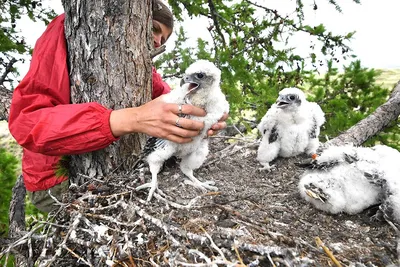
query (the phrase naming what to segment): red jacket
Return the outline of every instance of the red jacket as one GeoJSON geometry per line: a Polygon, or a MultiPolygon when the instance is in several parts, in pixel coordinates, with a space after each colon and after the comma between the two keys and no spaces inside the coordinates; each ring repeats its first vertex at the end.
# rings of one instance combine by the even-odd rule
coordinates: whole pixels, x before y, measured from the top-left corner
{"type": "MultiPolygon", "coordinates": [[[[41,37],[37,40],[34,50],[29,71],[14,91],[10,110],[9,123],[10,132],[23,148],[22,168],[25,185],[28,191],[46,190],[67,179],[67,177],[55,177],[55,170],[62,155],[67,155],[84,153],[102,149],[118,139],[111,134],[109,122],[110,110],[98,103],[70,104],[70,88],[67,64],[67,52],[64,31],[64,13],[51,22],[41,37]]],[[[162,80],[160,76],[153,67],[153,93],[151,97],[155,98],[170,91],[170,87],[162,80]]]]}

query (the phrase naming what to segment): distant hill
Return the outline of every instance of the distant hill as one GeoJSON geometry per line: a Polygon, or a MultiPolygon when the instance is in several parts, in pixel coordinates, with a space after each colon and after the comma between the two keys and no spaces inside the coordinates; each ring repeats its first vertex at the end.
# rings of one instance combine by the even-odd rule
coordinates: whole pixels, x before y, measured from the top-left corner
{"type": "Polygon", "coordinates": [[[394,85],[400,80],[400,69],[378,69],[376,70],[382,72],[379,76],[377,80],[377,84],[382,84],[386,87],[390,89],[393,89],[394,85]]]}

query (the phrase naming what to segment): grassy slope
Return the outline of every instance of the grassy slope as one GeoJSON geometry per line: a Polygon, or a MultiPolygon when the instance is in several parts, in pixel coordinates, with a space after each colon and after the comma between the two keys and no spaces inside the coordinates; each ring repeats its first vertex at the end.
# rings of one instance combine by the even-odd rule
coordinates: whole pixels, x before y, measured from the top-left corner
{"type": "Polygon", "coordinates": [[[394,84],[395,86],[400,79],[400,69],[380,69],[379,71],[383,72],[380,75],[377,80],[377,84],[382,84],[386,87],[393,90],[394,84]]]}

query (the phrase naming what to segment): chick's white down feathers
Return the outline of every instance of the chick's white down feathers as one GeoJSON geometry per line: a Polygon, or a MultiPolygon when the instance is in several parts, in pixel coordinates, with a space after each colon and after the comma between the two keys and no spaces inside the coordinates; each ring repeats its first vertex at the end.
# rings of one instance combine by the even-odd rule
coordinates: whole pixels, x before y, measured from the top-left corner
{"type": "Polygon", "coordinates": [[[262,119],[258,126],[260,132],[262,137],[258,150],[257,159],[264,167],[262,169],[267,170],[271,170],[270,162],[279,156],[284,157],[289,157],[296,156],[302,153],[314,154],[319,146],[319,141],[318,137],[320,132],[320,128],[325,121],[324,114],[319,105],[313,102],[307,101],[303,92],[297,88],[285,88],[279,92],[279,96],[275,104],[273,104],[262,119]]]}
{"type": "Polygon", "coordinates": [[[344,212],[350,214],[356,214],[373,205],[380,204],[380,211],[385,219],[400,223],[400,152],[390,147],[382,145],[377,145],[373,147],[356,147],[349,145],[343,146],[332,146],[323,151],[321,155],[317,157],[314,163],[314,169],[308,170],[300,177],[299,190],[302,197],[319,209],[333,214],[344,212]]]}
{"type": "Polygon", "coordinates": [[[186,182],[202,190],[217,190],[212,181],[201,182],[193,175],[193,171],[201,166],[205,160],[209,151],[208,146],[207,131],[222,117],[224,113],[229,113],[229,104],[221,90],[220,85],[220,81],[221,71],[212,63],[206,60],[198,60],[188,67],[181,82],[181,87],[174,89],[168,94],[164,96],[164,101],[168,103],[185,104],[190,104],[205,109],[207,114],[205,117],[185,116],[185,118],[204,122],[204,127],[200,134],[194,138],[190,143],[183,144],[179,144],[166,140],[159,139],[152,142],[154,143],[147,153],[146,157],[152,176],[152,182],[140,186],[136,189],[151,188],[147,200],[150,201],[154,192],[157,188],[157,175],[165,161],[171,157],[176,156],[181,159],[180,168],[185,175],[189,178],[186,182]]]}

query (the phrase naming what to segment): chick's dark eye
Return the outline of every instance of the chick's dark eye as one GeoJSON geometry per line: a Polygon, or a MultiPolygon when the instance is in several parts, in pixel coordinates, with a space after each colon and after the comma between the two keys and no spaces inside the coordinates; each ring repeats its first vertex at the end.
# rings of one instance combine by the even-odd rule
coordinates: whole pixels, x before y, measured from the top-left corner
{"type": "Polygon", "coordinates": [[[294,95],[290,95],[289,98],[289,100],[294,101],[296,98],[296,96],[294,95]]]}
{"type": "Polygon", "coordinates": [[[197,73],[196,76],[198,79],[202,79],[204,76],[204,74],[202,73],[197,73]]]}

